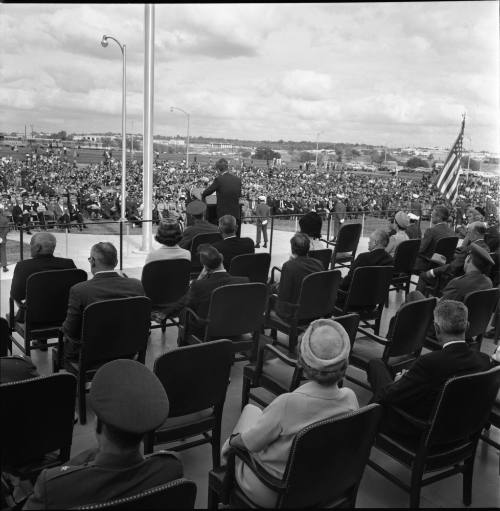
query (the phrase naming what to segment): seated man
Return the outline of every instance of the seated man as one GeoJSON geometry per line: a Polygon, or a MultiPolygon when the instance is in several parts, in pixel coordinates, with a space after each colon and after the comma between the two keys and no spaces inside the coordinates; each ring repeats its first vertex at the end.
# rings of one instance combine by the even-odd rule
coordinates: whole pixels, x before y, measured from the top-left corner
{"type": "Polygon", "coordinates": [[[310,240],[308,235],[303,233],[297,233],[290,239],[291,251],[291,256],[289,260],[283,264],[279,283],[274,286],[273,292],[277,292],[278,296],[276,304],[276,313],[285,320],[289,319],[292,313],[290,305],[297,303],[299,296],[303,279],[309,274],[324,271],[323,265],[319,260],[309,257],[308,253],[310,249],[310,240]]]}
{"type": "Polygon", "coordinates": [[[445,382],[451,377],[474,372],[487,370],[493,365],[487,354],[470,349],[465,340],[468,312],[464,304],[454,300],[440,300],[434,311],[434,324],[437,337],[443,348],[418,357],[410,368],[397,375],[394,382],[385,363],[380,359],[371,360],[366,373],[374,394],[373,400],[386,406],[387,410],[381,425],[381,431],[408,440],[416,440],[419,436],[419,430],[390,410],[391,406],[395,406],[418,419],[425,421],[429,419],[437,398],[445,382]]]}
{"type": "Polygon", "coordinates": [[[56,238],[52,234],[44,232],[34,233],[30,241],[30,245],[31,259],[26,259],[18,262],[15,267],[11,286],[10,295],[15,301],[19,307],[16,317],[16,321],[24,322],[24,301],[26,298],[26,284],[29,276],[38,272],[53,270],[72,269],[76,268],[72,259],[56,257],[54,255],[56,244],[56,238]]]}
{"type": "MultiPolygon", "coordinates": [[[[225,269],[223,265],[223,257],[221,253],[211,245],[207,244],[203,244],[198,247],[198,251],[203,268],[197,280],[193,281],[188,291],[184,297],[180,299],[176,306],[176,310],[180,310],[185,307],[193,309],[196,314],[202,318],[206,318],[210,301],[212,291],[220,287],[231,284],[249,283],[248,277],[238,277],[230,275],[225,269]]],[[[184,338],[191,333],[195,335],[202,335],[203,329],[203,325],[198,325],[191,321],[189,331],[185,331],[184,338]]],[[[181,321],[185,324],[185,318],[181,321]]]]}
{"type": "Polygon", "coordinates": [[[194,224],[186,228],[183,233],[182,238],[179,243],[179,247],[190,250],[191,246],[191,243],[194,237],[199,234],[206,233],[218,232],[218,228],[214,225],[205,220],[204,216],[206,211],[207,206],[203,201],[195,200],[187,205],[186,210],[186,214],[193,216],[194,224]]]}
{"type": "MultiPolygon", "coordinates": [[[[385,250],[389,242],[389,237],[387,232],[382,229],[377,229],[370,235],[368,243],[368,252],[365,252],[358,255],[352,264],[347,275],[342,280],[338,289],[341,291],[347,292],[353,277],[355,269],[359,267],[374,266],[392,266],[394,263],[393,258],[385,250]]],[[[337,303],[343,303],[345,298],[344,293],[339,293],[337,303]]]]}
{"type": "Polygon", "coordinates": [[[388,244],[385,249],[387,253],[393,257],[395,256],[396,248],[404,241],[410,239],[406,231],[410,224],[410,221],[408,215],[402,211],[398,211],[395,216],[393,224],[394,228],[394,234],[390,235],[388,244]]]}
{"type": "Polygon", "coordinates": [[[169,409],[168,398],[161,382],[145,365],[132,360],[120,359],[105,364],[96,372],[88,398],[97,417],[95,432],[98,446],[81,453],[62,466],[44,470],[37,479],[33,493],[24,506],[25,510],[44,509],[68,509],[88,504],[101,503],[118,498],[130,496],[179,478],[183,476],[182,464],[173,452],[159,451],[143,457],[141,445],[144,434],[157,428],[167,420],[169,409]]]}
{"type": "Polygon", "coordinates": [[[64,335],[64,356],[69,359],[77,359],[80,348],[80,338],[83,314],[85,308],[92,303],[106,300],[139,296],[144,296],[144,290],[142,284],[139,280],[123,276],[114,270],[118,262],[117,251],[113,244],[108,242],[101,242],[92,246],[89,259],[91,272],[95,278],[76,284],[70,290],[67,314],[62,327],[64,335]]]}
{"type": "Polygon", "coordinates": [[[213,247],[217,249],[223,256],[223,261],[224,267],[228,272],[232,259],[236,256],[242,254],[251,254],[255,253],[255,248],[253,240],[251,238],[243,237],[237,237],[236,233],[238,225],[237,224],[236,218],[231,215],[224,215],[219,220],[219,229],[223,237],[221,241],[214,243],[213,247]]]}
{"type": "MultiPolygon", "coordinates": [[[[309,381],[290,393],[286,393],[276,397],[272,403],[263,410],[251,404],[246,405],[230,437],[222,447],[222,456],[226,455],[232,445],[250,451],[254,460],[274,477],[282,480],[293,441],[298,432],[312,423],[345,413],[357,410],[359,406],[355,393],[346,387],[339,388],[338,382],[342,379],[348,366],[350,346],[349,338],[344,328],[338,323],[330,319],[320,319],[312,322],[302,337],[299,346],[299,363],[303,369],[304,375],[309,381]]],[[[277,497],[275,493],[262,483],[244,463],[237,459],[235,467],[236,481],[243,492],[258,506],[269,508],[275,507],[277,497]]]]}

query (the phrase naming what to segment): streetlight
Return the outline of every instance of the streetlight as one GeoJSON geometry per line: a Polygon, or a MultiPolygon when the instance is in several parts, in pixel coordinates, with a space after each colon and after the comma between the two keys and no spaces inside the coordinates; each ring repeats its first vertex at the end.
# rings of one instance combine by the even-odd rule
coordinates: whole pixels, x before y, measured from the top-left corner
{"type": "Polygon", "coordinates": [[[316,156],[316,172],[318,168],[318,160],[319,142],[319,137],[322,132],[318,132],[316,137],[317,139],[316,156]]]}
{"type": "Polygon", "coordinates": [[[115,41],[119,47],[122,53],[123,61],[122,88],[122,172],[121,195],[122,198],[121,203],[121,216],[120,221],[126,221],[126,210],[125,206],[126,194],[126,45],[119,42],[116,38],[104,34],[101,41],[101,44],[104,48],[108,46],[108,39],[115,41]]]}
{"type": "Polygon", "coordinates": [[[189,141],[190,121],[190,114],[181,108],[171,106],[170,109],[171,113],[175,110],[177,110],[183,113],[187,116],[187,139],[186,158],[186,168],[188,168],[189,164],[189,141]]]}

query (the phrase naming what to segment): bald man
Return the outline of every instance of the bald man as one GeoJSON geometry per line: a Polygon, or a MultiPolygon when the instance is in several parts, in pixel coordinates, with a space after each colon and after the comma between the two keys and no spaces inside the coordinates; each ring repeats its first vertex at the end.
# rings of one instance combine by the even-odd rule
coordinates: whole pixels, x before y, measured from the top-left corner
{"type": "Polygon", "coordinates": [[[72,269],[76,267],[72,259],[62,258],[53,256],[56,245],[56,238],[52,234],[45,232],[41,232],[33,235],[30,241],[30,246],[31,258],[18,262],[15,267],[12,281],[10,295],[15,301],[19,308],[15,319],[22,322],[24,319],[24,301],[26,297],[26,283],[29,276],[35,273],[44,271],[53,270],[72,269]]]}

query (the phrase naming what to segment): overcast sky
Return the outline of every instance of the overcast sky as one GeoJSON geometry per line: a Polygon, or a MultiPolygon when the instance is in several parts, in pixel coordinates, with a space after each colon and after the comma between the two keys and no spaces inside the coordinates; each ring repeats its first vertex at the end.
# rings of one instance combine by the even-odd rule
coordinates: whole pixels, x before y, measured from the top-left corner
{"type": "MultiPolygon", "coordinates": [[[[425,3],[156,5],[155,134],[185,135],[186,116],[169,110],[170,104],[191,112],[191,134],[254,139],[315,140],[319,131],[321,141],[399,145],[450,146],[458,133],[462,112],[467,112],[466,136],[471,136],[473,149],[498,151],[499,129],[499,55],[498,2],[429,2],[425,3]]],[[[0,9],[0,131],[24,131],[24,124],[33,124],[35,130],[81,132],[121,131],[121,54],[114,42],[104,49],[99,43],[104,33],[114,36],[128,47],[128,131],[141,132],[143,104],[144,7],[140,5],[1,4],[0,9]]]]}

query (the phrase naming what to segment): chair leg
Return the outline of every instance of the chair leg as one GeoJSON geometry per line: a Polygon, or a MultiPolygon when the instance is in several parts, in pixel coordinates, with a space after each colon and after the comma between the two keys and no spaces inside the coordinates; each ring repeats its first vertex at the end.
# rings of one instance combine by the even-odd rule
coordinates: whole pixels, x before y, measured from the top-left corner
{"type": "Polygon", "coordinates": [[[220,508],[219,507],[219,499],[217,494],[209,485],[208,492],[208,497],[207,508],[212,510],[220,508]]]}
{"type": "Polygon", "coordinates": [[[420,499],[421,487],[423,472],[423,468],[418,462],[414,465],[411,476],[410,499],[410,509],[418,509],[420,504],[420,499]]]}
{"type": "Polygon", "coordinates": [[[293,327],[290,329],[289,338],[289,352],[290,354],[294,354],[296,350],[297,343],[298,337],[298,333],[297,328],[293,327]]]}
{"type": "Polygon", "coordinates": [[[213,468],[215,469],[220,467],[221,462],[220,458],[221,444],[220,446],[221,432],[221,424],[216,424],[212,431],[212,441],[211,439],[212,450],[213,468]]]}
{"type": "Polygon", "coordinates": [[[463,482],[463,502],[465,506],[471,506],[472,494],[473,469],[474,463],[474,457],[471,457],[464,461],[463,482]]]}
{"type": "Polygon", "coordinates": [[[243,377],[242,390],[242,400],[241,409],[243,410],[244,407],[248,404],[249,400],[249,395],[251,387],[251,381],[249,378],[243,377]]]}
{"type": "Polygon", "coordinates": [[[31,339],[28,333],[26,333],[25,342],[25,355],[28,357],[30,357],[31,349],[31,339]]]}
{"type": "Polygon", "coordinates": [[[166,319],[165,319],[161,321],[161,329],[162,333],[165,333],[166,329],[166,319]]]}
{"type": "Polygon", "coordinates": [[[85,378],[79,375],[78,382],[78,396],[79,418],[80,424],[82,425],[86,424],[86,403],[85,378]]]}

